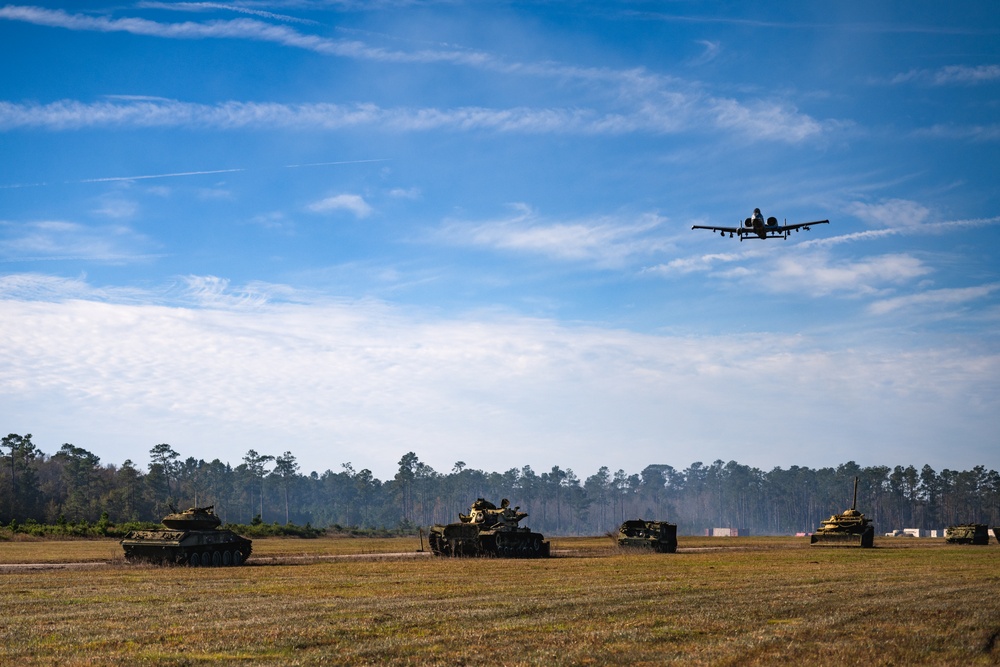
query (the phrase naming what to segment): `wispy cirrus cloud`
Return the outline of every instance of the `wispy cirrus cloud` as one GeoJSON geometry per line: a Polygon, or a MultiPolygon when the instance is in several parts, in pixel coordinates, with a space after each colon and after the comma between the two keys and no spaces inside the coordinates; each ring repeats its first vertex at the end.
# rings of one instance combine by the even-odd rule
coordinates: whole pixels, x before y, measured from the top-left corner
{"type": "Polygon", "coordinates": [[[703,49],[701,54],[691,60],[690,63],[693,66],[699,66],[715,60],[721,51],[721,43],[718,41],[702,40],[697,40],[697,42],[703,49]]]}
{"type": "Polygon", "coordinates": [[[791,108],[780,104],[761,102],[748,105],[730,99],[712,100],[708,106],[710,113],[714,114],[716,125],[721,128],[735,130],[754,139],[783,141],[791,143],[797,143],[814,136],[820,135],[824,129],[824,125],[818,121],[791,108]]]}
{"type": "Polygon", "coordinates": [[[912,200],[890,199],[871,204],[863,202],[854,202],[847,207],[849,212],[867,223],[889,228],[917,226],[921,225],[929,218],[931,211],[925,206],[912,200]]]}
{"type": "Polygon", "coordinates": [[[28,6],[0,7],[0,18],[74,30],[120,32],[174,39],[241,39],[270,42],[327,55],[384,62],[424,64],[442,63],[489,70],[509,75],[554,78],[591,87],[597,85],[612,109],[514,107],[501,110],[471,106],[454,109],[382,109],[374,105],[274,105],[228,102],[214,107],[152,100],[134,100],[134,104],[90,104],[66,100],[48,105],[0,104],[0,129],[19,127],[62,129],[100,125],[131,125],[141,127],[198,125],[214,127],[264,127],[272,121],[279,127],[298,126],[334,129],[372,123],[408,131],[443,127],[508,131],[608,134],[635,132],[669,133],[687,129],[723,129],[757,140],[797,143],[838,128],[842,123],[819,121],[784,103],[757,101],[748,103],[706,95],[699,86],[637,68],[622,70],[547,62],[511,62],[488,53],[457,48],[436,48],[405,51],[375,47],[356,40],[340,40],[304,33],[285,25],[275,25],[253,19],[201,22],[163,23],[140,18],[110,18],[28,6]]]}
{"type": "Polygon", "coordinates": [[[1000,140],[1000,124],[974,125],[936,124],[932,126],[918,129],[913,132],[913,136],[937,139],[954,140],[958,139],[987,142],[1000,140]]]}
{"type": "Polygon", "coordinates": [[[889,288],[894,288],[930,274],[933,270],[919,259],[906,253],[896,253],[867,257],[859,260],[849,259],[836,260],[822,253],[809,253],[779,257],[768,263],[760,275],[767,275],[763,284],[766,289],[777,292],[800,291],[816,295],[824,295],[836,293],[852,295],[879,295],[889,288]]]}
{"type": "Polygon", "coordinates": [[[950,288],[930,290],[910,295],[901,296],[878,300],[868,306],[868,312],[877,315],[884,315],[904,311],[918,309],[925,312],[929,309],[938,310],[947,310],[957,308],[971,302],[983,299],[1000,289],[1000,284],[989,284],[979,286],[960,288],[950,288]]]}
{"type": "Polygon", "coordinates": [[[745,258],[746,254],[732,253],[709,253],[695,256],[677,258],[661,264],[643,269],[644,273],[665,275],[678,274],[684,274],[710,271],[719,265],[734,262],[745,258]]]}
{"type": "Polygon", "coordinates": [[[1000,81],[1000,65],[989,64],[976,66],[958,65],[947,66],[936,69],[913,69],[905,73],[898,74],[890,80],[894,84],[908,83],[912,82],[936,86],[957,85],[975,85],[1000,81]]]}
{"type": "MultiPolygon", "coordinates": [[[[647,106],[628,112],[601,112],[590,109],[541,108],[521,107],[502,109],[480,107],[438,108],[384,108],[370,103],[347,105],[324,103],[287,104],[229,101],[212,105],[162,100],[113,100],[88,103],[74,100],[63,100],[47,104],[0,102],[0,130],[37,129],[61,131],[91,128],[207,128],[225,130],[250,129],[280,129],[332,131],[361,127],[372,127],[393,132],[423,132],[437,130],[540,134],[622,135],[632,133],[672,133],[705,126],[706,118],[698,118],[695,109],[647,106]]],[[[751,110],[731,100],[715,102],[707,121],[710,125],[745,135],[754,140],[770,140],[798,143],[822,131],[822,124],[775,105],[763,105],[751,110]]]]}
{"type": "Polygon", "coordinates": [[[540,255],[563,261],[575,261],[590,262],[602,267],[620,267],[637,257],[646,256],[662,250],[666,242],[653,233],[665,220],[654,213],[624,220],[610,217],[569,221],[554,221],[545,219],[523,204],[516,204],[514,216],[485,222],[447,221],[434,234],[435,238],[454,244],[485,248],[499,251],[540,255]]]}
{"type": "MultiPolygon", "coordinates": [[[[26,262],[72,260],[87,260],[112,263],[144,260],[149,258],[150,240],[125,225],[88,226],[73,222],[55,220],[24,223],[0,222],[0,262],[26,262]]],[[[111,217],[119,217],[120,210],[103,212],[111,217]]]]}
{"type": "Polygon", "coordinates": [[[763,293],[793,293],[814,296],[877,297],[907,285],[932,273],[933,269],[918,258],[905,253],[893,253],[860,258],[836,258],[824,251],[811,250],[803,243],[786,253],[774,254],[763,249],[751,250],[741,253],[713,253],[677,258],[645,271],[667,277],[699,272],[709,273],[722,279],[721,286],[738,285],[741,292],[753,291],[763,293]]]}
{"type": "Polygon", "coordinates": [[[471,65],[481,65],[493,59],[488,54],[458,50],[427,49],[409,52],[372,47],[356,40],[340,40],[306,34],[285,25],[276,25],[253,19],[240,19],[197,22],[164,23],[136,17],[116,18],[68,12],[60,9],[49,9],[40,7],[8,5],[0,8],[0,19],[28,22],[32,24],[78,31],[117,32],[172,39],[243,39],[268,42],[328,55],[391,62],[408,62],[421,63],[448,62],[471,65]]]}
{"type": "Polygon", "coordinates": [[[409,188],[394,188],[389,191],[388,195],[394,199],[419,200],[422,196],[422,190],[417,187],[411,187],[409,188]]]}
{"type": "Polygon", "coordinates": [[[645,272],[667,276],[699,272],[707,272],[724,279],[737,278],[741,291],[749,290],[774,293],[798,293],[812,295],[878,296],[930,274],[933,269],[918,258],[905,253],[894,253],[867,257],[860,259],[838,259],[823,251],[811,250],[803,243],[787,253],[773,254],[763,249],[751,250],[741,253],[714,253],[678,258],[646,270],[645,272]]]}
{"type": "Polygon", "coordinates": [[[319,25],[317,21],[241,6],[234,4],[228,4],[212,2],[164,2],[144,1],[136,3],[135,7],[176,11],[192,12],[213,11],[226,11],[286,22],[310,25],[319,25]]]}
{"type": "Polygon", "coordinates": [[[355,194],[339,194],[322,199],[309,205],[307,209],[315,213],[326,213],[338,211],[346,211],[351,213],[359,219],[367,217],[373,213],[374,209],[366,202],[362,196],[355,194]]]}

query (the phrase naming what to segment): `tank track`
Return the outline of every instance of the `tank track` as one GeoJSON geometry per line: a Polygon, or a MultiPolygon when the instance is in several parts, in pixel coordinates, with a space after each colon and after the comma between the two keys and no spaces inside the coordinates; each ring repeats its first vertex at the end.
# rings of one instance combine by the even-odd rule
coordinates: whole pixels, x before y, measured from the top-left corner
{"type": "Polygon", "coordinates": [[[150,545],[138,546],[126,550],[125,560],[129,562],[144,562],[158,564],[175,564],[193,567],[221,567],[240,566],[246,563],[252,552],[252,544],[247,544],[234,548],[198,548],[190,549],[171,547],[158,547],[150,545]]]}
{"type": "Polygon", "coordinates": [[[494,545],[491,555],[507,558],[535,558],[548,556],[548,544],[543,542],[542,534],[535,533],[505,533],[501,532],[495,534],[494,545]]]}
{"type": "Polygon", "coordinates": [[[252,545],[246,545],[233,550],[222,548],[193,550],[187,554],[183,563],[191,567],[199,566],[204,567],[216,567],[241,566],[246,562],[252,551],[252,545]]]}

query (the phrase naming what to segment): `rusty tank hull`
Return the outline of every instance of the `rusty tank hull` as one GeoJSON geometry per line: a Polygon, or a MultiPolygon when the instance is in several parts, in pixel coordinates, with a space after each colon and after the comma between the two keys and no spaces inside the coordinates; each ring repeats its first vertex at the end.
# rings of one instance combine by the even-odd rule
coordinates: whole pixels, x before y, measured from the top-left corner
{"type": "Polygon", "coordinates": [[[617,538],[617,543],[620,548],[636,548],[649,549],[661,553],[675,553],[677,549],[676,524],[666,522],[635,519],[626,521],[620,526],[617,538]]]}
{"type": "Polygon", "coordinates": [[[542,535],[518,524],[527,514],[508,507],[506,499],[499,508],[484,499],[478,499],[472,506],[470,514],[459,514],[461,522],[449,524],[438,524],[431,526],[428,536],[430,549],[435,556],[479,556],[513,558],[542,558],[550,556],[550,546],[542,535]]]}
{"type": "Polygon", "coordinates": [[[810,546],[833,547],[847,547],[870,548],[874,547],[874,527],[869,519],[856,509],[858,478],[854,480],[854,500],[851,507],[840,514],[836,514],[825,520],[821,521],[821,525],[810,537],[810,546]]]}
{"type": "MultiPolygon", "coordinates": [[[[989,545],[989,530],[987,524],[961,524],[963,525],[950,526],[946,531],[946,542],[956,544],[989,545]]],[[[996,528],[994,532],[996,537],[996,528]]]]}
{"type": "Polygon", "coordinates": [[[252,551],[252,541],[231,531],[217,528],[222,523],[210,508],[192,508],[184,512],[176,512],[164,518],[165,530],[130,531],[121,542],[127,562],[145,562],[209,567],[238,566],[246,562],[252,551]]]}

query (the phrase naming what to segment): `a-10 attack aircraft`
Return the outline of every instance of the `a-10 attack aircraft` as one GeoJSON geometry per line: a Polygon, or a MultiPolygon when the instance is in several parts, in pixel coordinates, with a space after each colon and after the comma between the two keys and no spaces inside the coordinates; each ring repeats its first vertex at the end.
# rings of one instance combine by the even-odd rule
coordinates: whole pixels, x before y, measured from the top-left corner
{"type": "Polygon", "coordinates": [[[774,238],[782,238],[787,239],[790,231],[802,228],[809,230],[811,225],[828,224],[830,220],[824,220],[802,223],[779,225],[776,217],[768,217],[765,222],[759,208],[755,208],[752,216],[745,219],[742,226],[734,227],[726,227],[694,225],[691,229],[707,229],[720,232],[723,237],[728,233],[731,239],[735,235],[739,236],[741,242],[744,237],[756,237],[761,239],[774,238]]]}

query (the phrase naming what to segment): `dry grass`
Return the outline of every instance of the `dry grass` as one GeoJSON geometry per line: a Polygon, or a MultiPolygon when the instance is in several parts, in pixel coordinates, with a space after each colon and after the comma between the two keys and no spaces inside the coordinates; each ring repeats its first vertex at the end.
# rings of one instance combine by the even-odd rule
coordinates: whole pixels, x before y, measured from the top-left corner
{"type": "MultiPolygon", "coordinates": [[[[874,550],[809,548],[801,538],[681,538],[679,554],[619,553],[606,538],[552,540],[556,558],[533,561],[377,556],[392,551],[413,553],[420,546],[416,540],[254,540],[254,559],[243,568],[198,569],[131,566],[120,563],[83,570],[0,570],[0,664],[328,664],[332,663],[459,664],[780,664],[997,664],[1000,660],[1000,546],[958,547],[931,540],[883,541],[874,550]],[[368,558],[323,559],[331,555],[370,554],[368,558]]],[[[46,543],[40,545],[63,548],[64,560],[81,560],[116,543],[46,543]]],[[[13,562],[8,550],[16,544],[0,544],[0,562],[13,562]]]]}

